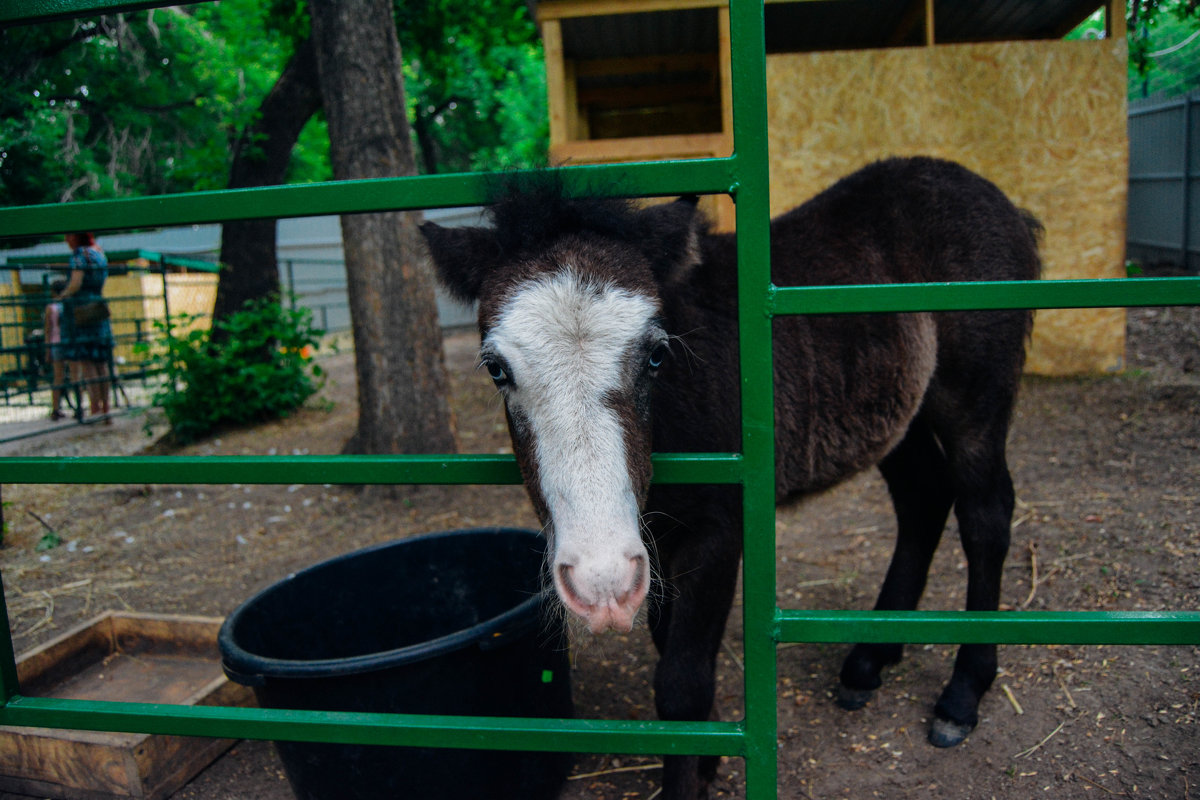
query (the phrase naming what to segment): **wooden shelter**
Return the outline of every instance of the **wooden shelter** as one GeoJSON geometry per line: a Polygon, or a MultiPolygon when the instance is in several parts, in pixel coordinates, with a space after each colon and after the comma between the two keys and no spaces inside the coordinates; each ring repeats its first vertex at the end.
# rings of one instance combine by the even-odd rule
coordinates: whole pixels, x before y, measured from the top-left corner
{"type": "MultiPolygon", "coordinates": [[[[1089,0],[768,0],[765,6],[772,207],[775,214],[806,200],[839,178],[879,157],[925,154],[956,160],[996,182],[1016,203],[1036,213],[1048,229],[1043,248],[1046,279],[1123,277],[1128,155],[1126,128],[1126,52],[1123,2],[1089,0]],[[1105,39],[1065,42],[1061,37],[1100,8],[1109,22],[1105,39]]],[[[728,0],[542,0],[535,6],[545,48],[552,162],[599,163],[728,155],[732,147],[728,0]]],[[[1124,362],[1124,312],[1120,309],[1039,311],[1028,367],[1033,373],[1064,374],[1119,370],[1124,362]]],[[[720,229],[733,228],[732,204],[723,196],[706,202],[720,229]]]]}

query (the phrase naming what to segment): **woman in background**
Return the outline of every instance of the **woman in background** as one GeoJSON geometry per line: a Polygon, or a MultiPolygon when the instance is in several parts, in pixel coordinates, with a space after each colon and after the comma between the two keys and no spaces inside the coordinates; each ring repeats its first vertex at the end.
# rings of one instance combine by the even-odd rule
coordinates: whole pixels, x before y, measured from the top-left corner
{"type": "Polygon", "coordinates": [[[107,307],[101,294],[108,275],[107,258],[90,232],[66,234],[66,242],[71,250],[70,262],[71,272],[66,286],[55,299],[63,302],[62,325],[62,342],[63,356],[71,368],[72,380],[86,385],[91,415],[102,415],[106,424],[111,424],[109,417],[109,366],[112,358],[113,338],[107,307]]]}

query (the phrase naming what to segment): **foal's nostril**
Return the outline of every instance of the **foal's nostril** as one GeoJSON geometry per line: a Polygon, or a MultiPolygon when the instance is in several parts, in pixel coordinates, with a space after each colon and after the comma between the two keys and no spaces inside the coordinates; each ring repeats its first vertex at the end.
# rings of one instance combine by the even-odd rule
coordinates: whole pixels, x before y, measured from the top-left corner
{"type": "Polygon", "coordinates": [[[645,556],[635,556],[630,559],[632,565],[633,577],[628,593],[630,595],[634,595],[643,589],[646,583],[648,575],[648,571],[645,556]]]}
{"type": "Polygon", "coordinates": [[[559,564],[557,571],[561,590],[570,598],[574,599],[578,598],[578,593],[572,580],[573,564],[559,564]]]}

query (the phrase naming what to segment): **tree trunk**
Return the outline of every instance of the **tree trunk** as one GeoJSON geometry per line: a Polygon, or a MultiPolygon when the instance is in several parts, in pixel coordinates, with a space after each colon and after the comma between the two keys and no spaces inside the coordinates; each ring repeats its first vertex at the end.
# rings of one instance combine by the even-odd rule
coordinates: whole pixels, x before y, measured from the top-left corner
{"type": "MultiPolygon", "coordinates": [[[[304,126],[322,105],[313,42],[309,39],[301,42],[275,84],[260,105],[257,119],[243,130],[234,149],[229,184],[232,189],[284,184],[291,153],[304,126]]],[[[229,221],[223,225],[220,261],[225,267],[220,276],[214,310],[214,318],[221,318],[241,309],[246,301],[280,294],[276,249],[276,219],[229,221]]]]}
{"type": "MultiPolygon", "coordinates": [[[[348,453],[452,452],[456,449],[453,422],[447,399],[447,385],[432,277],[417,226],[422,218],[418,212],[342,216],[348,294],[356,352],[359,416],[357,431],[343,449],[348,453]]],[[[333,172],[338,180],[412,175],[416,173],[407,119],[399,48],[390,0],[309,0],[313,34],[330,135],[333,172]]]]}

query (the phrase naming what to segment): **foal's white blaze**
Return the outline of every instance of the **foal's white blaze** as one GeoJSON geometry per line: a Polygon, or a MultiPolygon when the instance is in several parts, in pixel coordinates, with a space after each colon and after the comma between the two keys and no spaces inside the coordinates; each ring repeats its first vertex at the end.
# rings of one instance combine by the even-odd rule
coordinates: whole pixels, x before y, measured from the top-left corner
{"type": "Polygon", "coordinates": [[[606,395],[631,389],[631,352],[643,345],[658,310],[654,300],[626,290],[585,280],[568,270],[534,280],[517,290],[501,311],[483,343],[483,355],[495,354],[507,362],[511,383],[504,391],[520,439],[531,440],[539,490],[549,509],[555,588],[566,607],[586,620],[593,633],[611,629],[628,631],[649,587],[648,558],[639,533],[639,509],[627,463],[623,427],[617,414],[605,401],[606,395]]]}

